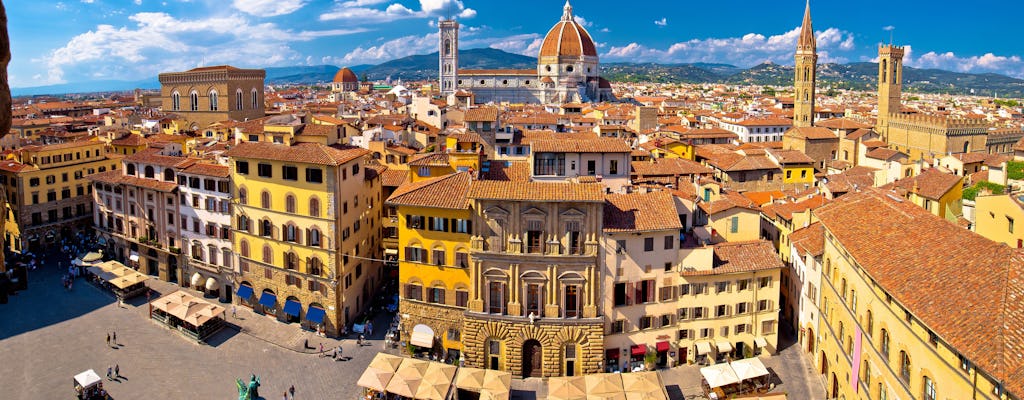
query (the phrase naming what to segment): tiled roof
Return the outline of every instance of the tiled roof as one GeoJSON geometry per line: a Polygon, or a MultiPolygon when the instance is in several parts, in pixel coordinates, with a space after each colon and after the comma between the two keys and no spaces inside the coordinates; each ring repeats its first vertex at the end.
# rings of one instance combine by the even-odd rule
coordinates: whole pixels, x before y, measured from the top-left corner
{"type": "Polygon", "coordinates": [[[162,155],[157,153],[157,149],[146,149],[124,158],[125,161],[130,162],[134,162],[165,167],[174,167],[183,168],[195,162],[195,160],[184,157],[162,155]]]}
{"type": "Polygon", "coordinates": [[[116,146],[142,146],[147,144],[148,140],[141,135],[133,134],[128,134],[118,138],[111,141],[111,145],[116,146]]]}
{"type": "Polygon", "coordinates": [[[30,165],[25,164],[18,162],[10,160],[4,160],[0,162],[0,170],[17,173],[29,170],[36,170],[37,168],[30,165]]]}
{"type": "Polygon", "coordinates": [[[484,180],[529,182],[531,177],[530,165],[528,161],[511,161],[491,160],[489,163],[489,171],[479,173],[479,179],[484,180]]]}
{"type": "Polygon", "coordinates": [[[816,257],[821,256],[824,252],[824,227],[820,222],[816,222],[806,227],[796,230],[789,235],[789,239],[791,243],[796,249],[802,253],[806,253],[816,257]]]}
{"type": "Polygon", "coordinates": [[[899,180],[891,184],[895,187],[911,192],[915,192],[919,195],[930,199],[937,200],[952,189],[955,185],[962,184],[962,177],[955,175],[942,172],[935,168],[931,168],[916,176],[899,180]]]}
{"type": "Polygon", "coordinates": [[[778,165],[766,156],[760,155],[744,155],[736,153],[721,153],[713,155],[708,161],[709,164],[724,171],[745,171],[758,170],[779,169],[778,165]]]}
{"type": "Polygon", "coordinates": [[[414,183],[406,183],[401,186],[386,200],[389,205],[425,207],[449,209],[468,209],[470,204],[467,197],[472,179],[468,172],[459,172],[414,183]]]}
{"type": "Polygon", "coordinates": [[[447,153],[424,153],[416,156],[408,162],[408,166],[420,167],[418,166],[441,167],[446,167],[450,166],[449,157],[447,153]]]}
{"type": "Polygon", "coordinates": [[[777,216],[781,217],[787,220],[792,220],[793,214],[803,212],[809,209],[815,209],[823,205],[826,201],[825,197],[820,195],[816,195],[802,201],[796,202],[791,201],[783,202],[778,202],[767,205],[761,207],[762,213],[766,216],[773,219],[777,216]]]}
{"type": "Polygon", "coordinates": [[[846,139],[852,140],[856,140],[859,139],[864,136],[870,134],[874,132],[872,129],[858,129],[846,135],[846,139]]]}
{"type": "Polygon", "coordinates": [[[336,135],[339,133],[339,129],[337,125],[315,124],[306,124],[303,128],[301,134],[305,136],[313,136],[328,137],[332,135],[336,135]]]}
{"type": "Polygon", "coordinates": [[[738,135],[732,132],[727,131],[723,129],[714,128],[712,129],[695,129],[689,130],[684,133],[680,133],[680,139],[706,139],[710,138],[733,139],[737,139],[738,135]]]}
{"type": "Polygon", "coordinates": [[[786,131],[784,135],[787,136],[795,137],[812,140],[833,139],[839,138],[828,128],[817,126],[812,127],[795,127],[786,131]]]}
{"type": "Polygon", "coordinates": [[[766,151],[776,158],[780,164],[813,164],[814,160],[799,150],[786,150],[768,149],[766,151]]]}
{"type": "Polygon", "coordinates": [[[730,273],[750,272],[782,268],[784,265],[771,243],[767,241],[757,240],[758,241],[735,242],[717,244],[713,247],[714,257],[714,267],[710,270],[701,270],[683,269],[681,275],[688,276],[712,275],[730,273]]]}
{"type": "Polygon", "coordinates": [[[495,122],[498,118],[498,109],[495,107],[479,107],[470,109],[465,112],[464,121],[469,122],[495,122]]]}
{"type": "Polygon", "coordinates": [[[711,202],[701,202],[698,206],[709,215],[713,215],[722,212],[727,211],[733,208],[743,208],[756,211],[760,208],[749,199],[735,192],[725,192],[719,199],[711,202]]]}
{"type": "Polygon", "coordinates": [[[230,176],[230,170],[229,166],[199,162],[186,167],[182,171],[183,173],[197,175],[216,177],[225,178],[230,176]]]}
{"type": "Polygon", "coordinates": [[[891,149],[884,147],[879,147],[865,153],[865,157],[881,160],[889,160],[899,155],[904,154],[896,150],[891,149]]]}
{"type": "Polygon", "coordinates": [[[400,186],[408,179],[409,171],[400,169],[388,169],[381,174],[382,178],[382,186],[389,187],[396,187],[400,186]]]}
{"type": "Polygon", "coordinates": [[[490,180],[482,180],[474,182],[470,190],[469,197],[473,199],[490,200],[557,202],[604,202],[603,186],[596,184],[560,183],[548,182],[495,181],[490,180]]]}
{"type": "Polygon", "coordinates": [[[606,196],[603,214],[604,232],[637,232],[650,231],[677,230],[682,228],[675,206],[672,195],[663,191],[644,193],[620,194],[610,194],[606,196]]]}
{"type": "Polygon", "coordinates": [[[134,186],[165,192],[171,192],[178,188],[177,182],[161,181],[163,180],[139,178],[134,176],[124,175],[121,170],[112,170],[87,176],[85,178],[93,181],[118,185],[119,184],[134,186]]]}
{"type": "Polygon", "coordinates": [[[858,129],[870,129],[874,127],[849,118],[834,118],[832,119],[828,119],[815,122],[814,125],[830,129],[855,130],[858,129]]]}
{"type": "Polygon", "coordinates": [[[1009,393],[1024,393],[1024,303],[1024,259],[1021,252],[958,227],[899,197],[891,192],[873,188],[845,196],[815,211],[824,226],[851,256],[865,273],[941,339],[987,373],[1004,382],[1009,393]]]}
{"type": "Polygon", "coordinates": [[[709,174],[713,171],[699,163],[690,160],[677,158],[664,158],[660,159],[651,159],[655,161],[638,161],[630,162],[634,175],[647,177],[654,176],[669,176],[682,175],[709,174]]]}
{"type": "Polygon", "coordinates": [[[531,151],[535,153],[543,152],[564,153],[630,153],[632,150],[626,142],[620,139],[614,138],[592,138],[584,140],[535,140],[531,141],[531,151]]]}
{"type": "Polygon", "coordinates": [[[873,168],[861,166],[856,166],[840,173],[826,176],[827,181],[826,186],[831,193],[845,193],[853,190],[854,184],[859,188],[865,188],[874,186],[875,182],[875,174],[878,170],[873,168]]]}
{"type": "Polygon", "coordinates": [[[989,154],[985,153],[958,153],[951,156],[956,159],[965,164],[975,163],[979,163],[983,162],[988,158],[989,154]]]}
{"type": "Polygon", "coordinates": [[[329,146],[312,143],[301,143],[289,146],[288,145],[263,142],[244,142],[225,152],[226,156],[234,158],[244,158],[301,163],[332,166],[341,165],[368,154],[368,150],[362,148],[349,146],[329,146]]]}

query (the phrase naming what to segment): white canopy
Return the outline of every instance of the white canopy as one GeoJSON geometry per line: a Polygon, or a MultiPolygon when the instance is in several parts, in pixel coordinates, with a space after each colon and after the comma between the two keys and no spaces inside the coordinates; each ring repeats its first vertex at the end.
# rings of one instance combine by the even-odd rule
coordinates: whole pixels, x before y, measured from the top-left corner
{"type": "Polygon", "coordinates": [[[217,288],[217,283],[215,279],[211,277],[209,279],[208,277],[205,286],[206,290],[211,291],[216,290],[217,288]]]}
{"type": "Polygon", "coordinates": [[[764,348],[768,346],[766,339],[762,337],[756,337],[754,341],[755,345],[764,348]]]}
{"type": "Polygon", "coordinates": [[[729,352],[733,350],[733,348],[730,342],[726,341],[718,341],[717,343],[716,341],[716,346],[719,353],[725,353],[729,352]]]}
{"type": "Polygon", "coordinates": [[[192,288],[193,287],[198,286],[203,276],[199,273],[197,272],[192,275],[192,276],[190,280],[192,288]]]}
{"type": "Polygon", "coordinates": [[[410,340],[410,343],[415,346],[429,348],[433,348],[434,333],[431,327],[421,324],[417,324],[413,329],[410,340]]]}
{"type": "Polygon", "coordinates": [[[760,359],[756,358],[749,358],[735,361],[730,364],[739,379],[744,380],[755,378],[768,375],[769,372],[760,359]]]}
{"type": "Polygon", "coordinates": [[[720,387],[740,382],[740,380],[730,365],[726,363],[700,368],[701,374],[710,387],[713,388],[720,387]]]}
{"type": "Polygon", "coordinates": [[[130,254],[129,259],[129,260],[134,262],[138,262],[140,258],[139,259],[139,254],[134,252],[130,254]]]}
{"type": "Polygon", "coordinates": [[[706,355],[710,353],[711,351],[710,343],[706,342],[697,342],[696,344],[697,354],[700,355],[706,355]]]}
{"type": "Polygon", "coordinates": [[[77,386],[83,388],[87,388],[92,386],[100,382],[101,379],[92,368],[88,370],[74,376],[74,381],[77,386]]]}

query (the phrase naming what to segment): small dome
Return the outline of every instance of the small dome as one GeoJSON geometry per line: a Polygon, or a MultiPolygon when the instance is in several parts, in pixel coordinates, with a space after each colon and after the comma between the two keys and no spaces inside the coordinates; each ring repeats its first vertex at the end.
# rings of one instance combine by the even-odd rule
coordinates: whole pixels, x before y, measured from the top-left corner
{"type": "Polygon", "coordinates": [[[338,83],[357,83],[359,82],[358,78],[355,73],[351,70],[346,67],[339,70],[334,77],[333,82],[338,83]]]}
{"type": "Polygon", "coordinates": [[[572,14],[572,8],[567,1],[565,6],[563,15],[561,20],[553,26],[546,36],[543,42],[540,50],[539,57],[551,57],[568,56],[572,57],[589,56],[597,56],[596,46],[586,29],[576,22],[572,14]]]}

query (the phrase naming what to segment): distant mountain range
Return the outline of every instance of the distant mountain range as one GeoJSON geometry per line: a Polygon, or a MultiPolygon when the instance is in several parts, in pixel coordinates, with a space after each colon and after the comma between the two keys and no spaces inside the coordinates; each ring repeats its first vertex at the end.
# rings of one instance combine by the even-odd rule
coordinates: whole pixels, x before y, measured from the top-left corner
{"type": "MultiPolygon", "coordinates": [[[[603,76],[614,82],[695,83],[723,83],[730,84],[787,86],[792,84],[794,68],[768,62],[749,68],[742,68],[726,64],[695,63],[691,64],[615,63],[602,63],[603,76]]],[[[919,69],[904,66],[905,91],[933,93],[966,94],[1019,98],[1024,97],[1024,80],[996,74],[971,74],[932,69],[919,69]]],[[[438,73],[438,52],[429,54],[409,56],[374,65],[349,66],[359,77],[376,81],[388,78],[407,80],[437,79],[438,73]]],[[[818,85],[821,90],[846,88],[872,91],[875,87],[877,65],[872,63],[851,63],[847,64],[820,64],[818,71],[818,85]]],[[[160,88],[156,77],[139,81],[96,81],[11,89],[14,96],[73,93],[127,91],[135,88],[152,89],[160,88]]],[[[536,69],[535,58],[488,48],[462,50],[458,55],[461,69],[536,69]]],[[[327,65],[313,66],[275,67],[267,68],[267,84],[329,84],[340,67],[327,65]]]]}

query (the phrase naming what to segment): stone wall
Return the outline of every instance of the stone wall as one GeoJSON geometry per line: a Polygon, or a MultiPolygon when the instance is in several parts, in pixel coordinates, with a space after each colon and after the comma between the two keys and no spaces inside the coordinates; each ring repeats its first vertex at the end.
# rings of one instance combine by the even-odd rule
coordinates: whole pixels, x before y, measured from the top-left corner
{"type": "MultiPolygon", "coordinates": [[[[434,331],[436,342],[444,343],[449,330],[454,328],[462,332],[464,310],[456,307],[401,299],[399,306],[399,315],[409,315],[408,319],[403,318],[401,334],[401,340],[409,342],[413,327],[420,324],[430,327],[434,331]]],[[[450,349],[446,345],[445,350],[450,349]]]]}
{"type": "Polygon", "coordinates": [[[604,349],[603,338],[603,322],[599,319],[556,319],[530,324],[528,320],[521,318],[497,317],[471,313],[467,313],[464,320],[463,343],[465,350],[466,366],[486,369],[487,343],[491,338],[502,341],[502,352],[499,363],[499,369],[510,372],[516,376],[522,376],[523,368],[523,344],[529,340],[536,340],[541,344],[542,354],[542,373],[544,377],[565,376],[563,357],[565,343],[575,343],[579,345],[576,359],[578,367],[574,375],[600,373],[604,349]]]}

